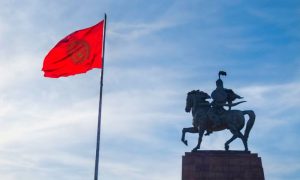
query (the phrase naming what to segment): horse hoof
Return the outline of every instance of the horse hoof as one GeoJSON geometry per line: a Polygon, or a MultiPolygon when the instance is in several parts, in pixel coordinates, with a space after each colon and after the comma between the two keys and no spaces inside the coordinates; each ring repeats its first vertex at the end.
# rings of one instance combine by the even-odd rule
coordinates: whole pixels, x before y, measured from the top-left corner
{"type": "Polygon", "coordinates": [[[225,145],[225,150],[228,151],[229,149],[229,145],[225,145]]]}
{"type": "Polygon", "coordinates": [[[197,146],[194,148],[193,149],[191,152],[197,152],[199,148],[200,149],[201,148],[197,146]]]}
{"type": "Polygon", "coordinates": [[[188,141],[186,140],[182,140],[183,143],[187,146],[188,146],[188,141]]]}

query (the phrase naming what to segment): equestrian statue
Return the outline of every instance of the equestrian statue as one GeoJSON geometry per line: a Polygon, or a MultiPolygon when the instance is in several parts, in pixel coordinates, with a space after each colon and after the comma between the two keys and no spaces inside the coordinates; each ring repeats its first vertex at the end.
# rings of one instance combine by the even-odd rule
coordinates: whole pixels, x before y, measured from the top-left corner
{"type": "Polygon", "coordinates": [[[209,135],[215,131],[219,131],[227,129],[232,133],[232,137],[225,143],[225,150],[228,151],[229,149],[229,144],[237,138],[241,139],[244,145],[246,151],[248,151],[248,139],[250,131],[254,125],[255,119],[255,115],[254,111],[250,110],[240,111],[242,110],[232,110],[231,108],[247,101],[232,102],[238,99],[244,98],[236,94],[235,94],[233,90],[224,88],[223,83],[220,76],[227,76],[226,72],[220,70],[218,79],[216,82],[216,88],[211,94],[211,96],[204,92],[199,90],[194,90],[187,93],[185,112],[192,112],[193,120],[193,127],[183,128],[181,141],[186,145],[188,145],[188,141],[184,138],[186,133],[199,133],[198,142],[197,146],[191,151],[194,152],[201,148],[200,147],[203,135],[209,135]],[[245,115],[249,115],[244,133],[242,135],[241,131],[245,125],[245,115]],[[208,99],[212,99],[212,102],[209,102],[208,99]]]}

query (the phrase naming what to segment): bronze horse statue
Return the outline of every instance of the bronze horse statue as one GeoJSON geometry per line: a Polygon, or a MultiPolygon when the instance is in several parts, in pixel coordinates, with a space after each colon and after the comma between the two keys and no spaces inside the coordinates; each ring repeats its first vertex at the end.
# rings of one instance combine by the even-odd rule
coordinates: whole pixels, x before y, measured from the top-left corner
{"type": "MultiPolygon", "coordinates": [[[[247,143],[250,131],[254,125],[255,119],[255,115],[254,111],[250,110],[243,111],[237,110],[229,110],[225,111],[220,118],[222,122],[218,127],[214,127],[212,123],[213,121],[208,117],[207,113],[211,107],[211,103],[210,103],[205,99],[209,99],[211,97],[207,93],[197,90],[193,90],[187,94],[186,104],[185,111],[188,112],[192,111],[193,119],[193,127],[183,128],[182,131],[182,136],[181,141],[186,145],[188,145],[187,140],[185,140],[185,135],[188,131],[188,133],[197,133],[199,134],[197,146],[191,152],[197,151],[200,147],[203,135],[205,131],[219,131],[227,129],[234,135],[225,143],[225,150],[229,150],[229,144],[237,138],[241,139],[244,145],[246,151],[248,151],[248,143],[247,143]],[[246,126],[244,134],[241,133],[241,128],[242,130],[245,124],[245,119],[244,114],[249,116],[246,126]]],[[[243,102],[232,104],[232,106],[236,105],[243,102]]]]}

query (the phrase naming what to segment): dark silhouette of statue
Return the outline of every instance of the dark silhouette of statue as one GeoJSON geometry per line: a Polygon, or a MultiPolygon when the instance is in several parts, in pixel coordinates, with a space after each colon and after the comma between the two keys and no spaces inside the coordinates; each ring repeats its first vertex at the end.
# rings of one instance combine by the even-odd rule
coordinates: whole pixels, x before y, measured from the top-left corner
{"type": "Polygon", "coordinates": [[[193,127],[183,128],[182,133],[182,142],[187,145],[187,140],[185,140],[185,132],[194,133],[199,133],[198,144],[192,151],[197,151],[200,147],[200,146],[204,132],[206,131],[206,135],[210,135],[214,131],[218,131],[222,130],[229,129],[233,136],[225,144],[225,149],[228,150],[231,142],[237,138],[241,138],[243,142],[246,151],[248,151],[248,146],[247,142],[250,131],[251,130],[255,120],[255,113],[251,110],[244,111],[236,110],[232,110],[231,108],[237,105],[247,101],[241,101],[234,103],[235,99],[242,99],[242,97],[236,94],[235,94],[233,90],[224,88],[223,83],[221,79],[221,75],[226,76],[226,72],[220,70],[219,74],[219,78],[216,82],[216,89],[211,93],[211,97],[206,93],[202,91],[198,90],[193,90],[187,94],[186,106],[185,111],[188,112],[192,111],[193,119],[193,127]],[[246,128],[244,134],[239,131],[244,127],[245,123],[245,119],[244,115],[249,115],[249,120],[247,121],[246,128]],[[212,98],[212,103],[206,100],[212,98]],[[228,109],[224,108],[227,107],[228,109]]]}
{"type": "MultiPolygon", "coordinates": [[[[221,124],[221,119],[224,114],[226,111],[224,108],[224,106],[228,106],[228,110],[231,110],[231,107],[236,105],[238,104],[232,104],[232,102],[236,99],[241,99],[243,98],[233,92],[233,90],[224,88],[223,83],[220,76],[222,75],[224,76],[228,75],[225,73],[227,72],[221,71],[219,73],[219,78],[216,82],[216,89],[211,93],[212,101],[210,110],[208,111],[208,115],[210,119],[211,119],[213,124],[212,128],[214,129],[220,126],[221,124]]],[[[209,135],[213,131],[210,129],[208,129],[206,135],[209,135]]],[[[246,102],[244,101],[243,101],[239,103],[246,102]]]]}

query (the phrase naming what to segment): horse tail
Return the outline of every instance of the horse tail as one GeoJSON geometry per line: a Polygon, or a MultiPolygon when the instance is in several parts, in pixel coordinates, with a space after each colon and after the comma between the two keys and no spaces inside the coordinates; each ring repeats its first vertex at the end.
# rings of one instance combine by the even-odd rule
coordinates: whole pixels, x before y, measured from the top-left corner
{"type": "Polygon", "coordinates": [[[249,117],[249,119],[246,125],[246,130],[245,128],[244,136],[247,142],[249,135],[249,134],[253,126],[255,121],[255,116],[256,118],[254,111],[250,110],[246,110],[248,111],[243,111],[243,115],[247,114],[249,117]]]}

